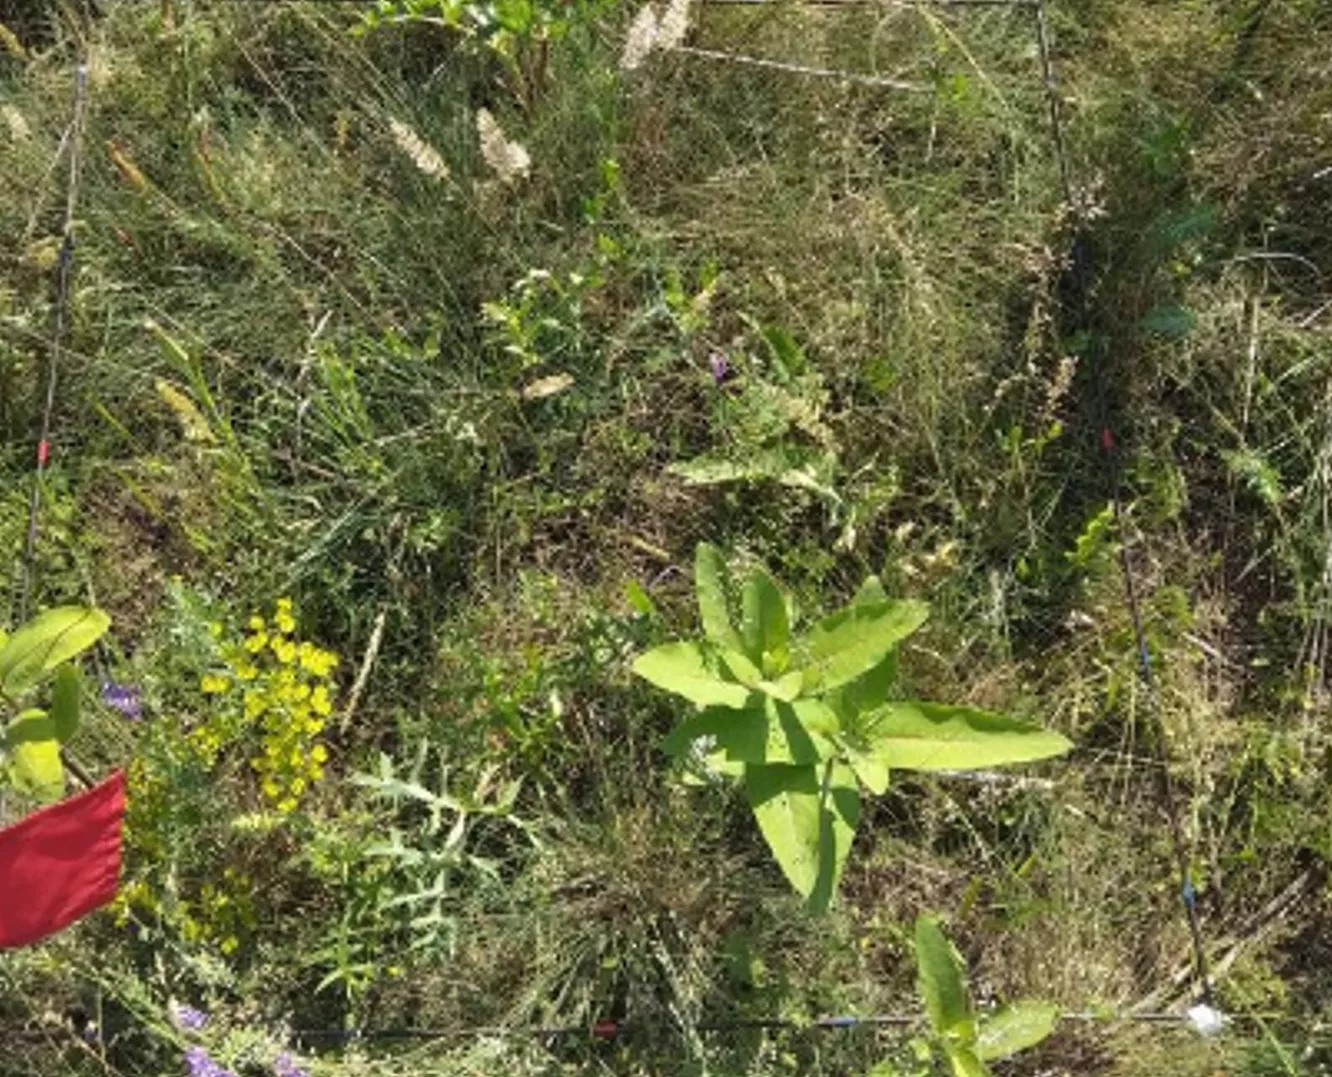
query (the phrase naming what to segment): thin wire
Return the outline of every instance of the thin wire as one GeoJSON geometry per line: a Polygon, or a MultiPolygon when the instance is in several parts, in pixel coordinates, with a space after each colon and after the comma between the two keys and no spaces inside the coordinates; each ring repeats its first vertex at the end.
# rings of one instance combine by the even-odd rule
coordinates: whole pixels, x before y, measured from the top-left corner
{"type": "Polygon", "coordinates": [[[17,622],[26,621],[33,588],[35,551],[39,525],[39,512],[45,472],[49,455],[49,445],[62,351],[67,327],[68,298],[74,247],[73,227],[80,183],[82,131],[86,104],[87,66],[81,62],[76,69],[73,113],[68,131],[69,166],[61,246],[58,258],[52,332],[47,369],[45,396],[36,451],[36,463],[31,492],[21,571],[22,575],[17,622]]]}
{"type": "Polygon", "coordinates": [[[705,5],[735,4],[757,6],[867,6],[905,8],[1023,8],[1035,6],[1040,0],[699,0],[705,5]]]}
{"type": "MultiPolygon", "coordinates": [[[[1128,548],[1126,520],[1122,500],[1122,465],[1117,441],[1110,423],[1105,363],[1098,362],[1095,370],[1096,402],[1100,442],[1116,531],[1119,537],[1119,563],[1137,651],[1137,671],[1146,702],[1145,710],[1153,726],[1159,790],[1179,877],[1179,891],[1190,933],[1195,975],[1202,1001],[1210,1006],[1214,996],[1191,873],[1189,848],[1181,821],[1178,795],[1171,774],[1153,669],[1143,621],[1139,591],[1128,548]]],[[[1084,325],[1088,320],[1089,270],[1083,245],[1086,216],[1075,194],[1056,82],[1044,0],[1037,0],[1035,11],[1040,59],[1049,102],[1052,137],[1067,205],[1075,223],[1073,269],[1078,282],[1079,316],[1084,325]]]]}
{"type": "MultiPolygon", "coordinates": [[[[576,1037],[603,1040],[676,1029],[674,1021],[606,1020],[593,1023],[550,1026],[475,1026],[450,1029],[434,1027],[393,1027],[378,1029],[295,1029],[286,1035],[294,1043],[341,1043],[396,1040],[403,1041],[476,1039],[490,1037],[548,1039],[576,1037]]],[[[841,1015],[824,1017],[805,1022],[778,1018],[707,1019],[690,1026],[696,1032],[725,1032],[747,1030],[833,1031],[863,1028],[915,1028],[926,1024],[922,1014],[899,1012],[868,1015],[841,1015]]],[[[1059,1022],[1182,1025],[1193,1023],[1189,1015],[1162,1011],[1136,1012],[1110,1012],[1077,1009],[1056,1015],[1059,1022]]],[[[22,1028],[0,1029],[0,1036],[7,1040],[43,1037],[62,1032],[86,1037],[88,1033],[67,1025],[42,1028],[22,1028]]],[[[1228,1014],[1227,1021],[1264,1020],[1261,1014],[1228,1014]]]]}
{"type": "Polygon", "coordinates": [[[782,61],[689,46],[676,46],[672,51],[705,58],[770,69],[793,74],[831,78],[847,82],[917,93],[932,92],[929,86],[881,76],[868,75],[810,66],[782,61]]]}

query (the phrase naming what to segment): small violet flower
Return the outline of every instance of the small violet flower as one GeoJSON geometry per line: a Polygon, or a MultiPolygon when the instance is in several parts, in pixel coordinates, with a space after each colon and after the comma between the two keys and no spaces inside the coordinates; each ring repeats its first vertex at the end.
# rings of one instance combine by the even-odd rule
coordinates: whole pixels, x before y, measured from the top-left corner
{"type": "Polygon", "coordinates": [[[126,718],[137,719],[142,716],[142,702],[140,690],[132,686],[119,684],[110,680],[104,680],[100,687],[100,695],[104,704],[118,711],[126,718]]]}
{"type": "Polygon", "coordinates": [[[283,1051],[275,1058],[273,1066],[276,1077],[309,1077],[308,1073],[297,1065],[289,1052],[283,1051]]]}
{"type": "Polygon", "coordinates": [[[733,373],[724,354],[718,351],[712,351],[708,358],[709,367],[715,383],[720,387],[733,373]]]}
{"type": "Polygon", "coordinates": [[[173,1003],[171,1007],[171,1015],[174,1022],[182,1029],[192,1031],[197,1031],[203,1028],[207,1022],[208,1016],[205,1012],[187,1005],[173,1003]]]}
{"type": "Polygon", "coordinates": [[[186,1049],[185,1056],[189,1077],[235,1077],[232,1073],[217,1063],[204,1048],[197,1046],[192,1046],[186,1049]]]}

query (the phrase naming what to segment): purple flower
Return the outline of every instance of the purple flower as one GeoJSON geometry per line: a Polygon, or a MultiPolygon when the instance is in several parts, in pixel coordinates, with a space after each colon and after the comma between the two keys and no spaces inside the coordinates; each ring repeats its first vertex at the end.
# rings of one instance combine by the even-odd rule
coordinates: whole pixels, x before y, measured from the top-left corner
{"type": "Polygon", "coordinates": [[[198,1031],[204,1027],[208,1019],[207,1013],[188,1005],[173,1003],[171,1007],[171,1015],[174,1022],[182,1029],[192,1031],[198,1031]]]}
{"type": "Polygon", "coordinates": [[[308,1073],[297,1065],[289,1052],[283,1051],[276,1058],[273,1065],[274,1071],[277,1077],[309,1077],[308,1073]]]}
{"type": "Polygon", "coordinates": [[[140,691],[136,687],[119,684],[110,680],[104,680],[100,686],[100,693],[103,703],[119,712],[126,718],[137,719],[142,716],[142,703],[140,691]]]}
{"type": "Polygon", "coordinates": [[[197,1046],[191,1046],[185,1050],[185,1060],[189,1073],[189,1077],[235,1077],[232,1073],[217,1063],[204,1048],[197,1046]]]}
{"type": "Polygon", "coordinates": [[[724,354],[718,351],[714,351],[709,354],[708,363],[715,383],[720,387],[733,373],[724,354]]]}

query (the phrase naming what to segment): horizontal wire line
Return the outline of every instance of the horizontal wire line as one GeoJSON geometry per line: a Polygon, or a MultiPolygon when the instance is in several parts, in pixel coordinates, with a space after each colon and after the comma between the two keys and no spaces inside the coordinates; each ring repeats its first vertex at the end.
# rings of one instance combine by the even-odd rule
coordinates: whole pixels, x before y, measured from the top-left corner
{"type": "MultiPolygon", "coordinates": [[[[548,1026],[480,1026],[451,1029],[432,1027],[406,1027],[375,1029],[293,1029],[285,1035],[294,1042],[308,1041],[435,1040],[497,1037],[549,1038],[579,1036],[607,1040],[636,1033],[678,1029],[677,1023],[663,1021],[608,1020],[587,1024],[548,1026]]],[[[910,1028],[925,1025],[925,1015],[901,1012],[861,1016],[847,1015],[824,1017],[805,1022],[779,1018],[727,1019],[705,1020],[687,1026],[695,1032],[717,1032],[751,1030],[829,1031],[862,1028],[910,1028]]],[[[1057,1021],[1084,1024],[1125,1024],[1185,1025],[1194,1023],[1187,1014],[1162,1011],[1134,1012],[1130,1011],[1102,1012],[1094,1010],[1061,1011],[1057,1021]]],[[[54,1027],[0,1030],[0,1039],[28,1039],[61,1034],[79,1034],[67,1025],[54,1027]]],[[[1280,1021],[1280,1015],[1231,1013],[1225,1015],[1226,1023],[1280,1021]]],[[[1310,1031],[1323,1031],[1326,1026],[1316,1023],[1310,1031]]]]}
{"type": "MultiPolygon", "coordinates": [[[[751,56],[689,46],[677,46],[672,51],[704,58],[776,70],[788,73],[828,78],[908,92],[927,93],[933,91],[931,86],[887,77],[848,72],[751,56]]],[[[771,0],[736,0],[745,3],[767,3],[771,0]]]]}

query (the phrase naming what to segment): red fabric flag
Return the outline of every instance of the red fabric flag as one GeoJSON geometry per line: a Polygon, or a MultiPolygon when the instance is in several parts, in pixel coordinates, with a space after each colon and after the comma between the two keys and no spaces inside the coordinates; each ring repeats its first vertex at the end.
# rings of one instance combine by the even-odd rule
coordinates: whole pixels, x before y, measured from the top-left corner
{"type": "Polygon", "coordinates": [[[121,770],[93,789],[41,809],[0,832],[0,948],[24,946],[61,930],[89,912],[111,901],[116,894],[121,861],[121,825],[125,804],[125,776],[121,770]]]}

